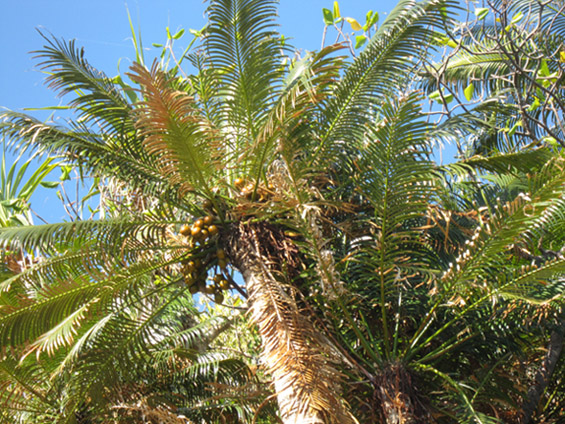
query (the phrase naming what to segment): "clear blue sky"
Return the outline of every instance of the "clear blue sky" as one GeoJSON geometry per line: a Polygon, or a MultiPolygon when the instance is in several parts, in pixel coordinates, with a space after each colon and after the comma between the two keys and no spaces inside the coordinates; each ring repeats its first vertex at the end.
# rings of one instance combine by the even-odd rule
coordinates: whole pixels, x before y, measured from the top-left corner
{"type": "MultiPolygon", "coordinates": [[[[0,0],[0,106],[19,111],[27,107],[44,107],[63,104],[43,83],[45,76],[34,66],[38,63],[30,52],[41,48],[44,43],[36,28],[51,32],[54,36],[76,40],[78,46],[85,46],[85,56],[93,66],[114,77],[118,72],[118,62],[121,71],[125,71],[135,56],[127,14],[128,7],[136,30],[140,30],[147,53],[156,53],[158,49],[151,47],[151,43],[164,43],[166,39],[165,27],[170,27],[172,33],[181,28],[200,29],[205,22],[203,14],[207,3],[197,0],[89,0],[0,0]]],[[[332,8],[333,0],[281,0],[279,10],[281,31],[297,48],[310,50],[319,49],[323,30],[322,7],[332,8]]],[[[396,4],[396,0],[340,0],[341,15],[357,18],[363,25],[366,12],[371,9],[379,12],[382,20],[396,4]]],[[[32,205],[38,213],[52,223],[65,216],[54,191],[42,190],[32,200],[32,205]]],[[[185,48],[190,40],[187,30],[185,36],[176,43],[179,48],[185,48]]],[[[48,114],[34,113],[38,117],[45,118],[48,114]]],[[[330,36],[327,41],[334,41],[330,36]]]]}

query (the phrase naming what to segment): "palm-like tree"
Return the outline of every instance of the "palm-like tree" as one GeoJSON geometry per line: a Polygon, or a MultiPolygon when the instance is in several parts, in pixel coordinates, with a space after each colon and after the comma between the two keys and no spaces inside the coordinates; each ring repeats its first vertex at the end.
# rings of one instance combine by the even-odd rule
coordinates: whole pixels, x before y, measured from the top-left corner
{"type": "Polygon", "coordinates": [[[504,298],[512,296],[525,304],[549,299],[560,290],[552,281],[564,271],[564,260],[543,261],[536,269],[522,268],[523,260],[508,261],[509,248],[531,242],[531,232],[555,224],[563,210],[562,190],[565,177],[558,157],[542,168],[548,152],[524,153],[521,168],[536,173],[529,180],[529,197],[510,198],[506,207],[486,212],[449,188],[460,174],[473,169],[507,169],[512,157],[477,158],[440,169],[429,160],[431,142],[448,130],[427,125],[419,108],[419,94],[410,92],[412,78],[438,28],[448,24],[451,4],[444,0],[401,1],[355,61],[339,56],[340,46],[332,46],[290,62],[274,26],[275,2],[268,0],[216,0],[208,8],[209,25],[201,48],[190,57],[196,73],[184,79],[175,72],[134,63],[128,76],[139,87],[138,102],[130,103],[115,83],[89,65],[74,44],[53,40],[39,53],[50,72],[49,82],[63,93],[79,92],[72,104],[81,118],[67,129],[45,124],[25,115],[7,112],[2,130],[23,143],[61,154],[101,176],[112,176],[152,203],[151,210],[124,209],[115,218],[4,230],[0,237],[29,251],[37,250],[46,260],[0,285],[9,300],[0,312],[0,343],[15,348],[30,361],[31,353],[58,352],[57,362],[66,395],[61,420],[70,421],[82,413],[97,413],[114,381],[132,381],[159,354],[182,365],[183,327],[170,316],[195,291],[211,294],[221,303],[223,288],[239,289],[248,298],[251,319],[261,336],[264,362],[273,381],[281,418],[286,423],[352,423],[362,419],[391,423],[460,420],[489,420],[480,383],[472,396],[459,384],[472,374],[473,360],[486,357],[492,367],[511,351],[512,336],[525,330],[504,298]],[[504,314],[513,318],[505,336],[496,341],[500,351],[490,352],[481,340],[505,326],[504,314]],[[431,387],[444,397],[434,402],[424,390],[431,387]],[[490,328],[480,320],[486,316],[500,319],[490,328]],[[235,269],[243,276],[245,291],[236,283],[235,269]],[[550,281],[544,293],[537,288],[537,280],[550,281]]]}
{"type": "MultiPolygon", "coordinates": [[[[522,151],[526,149],[533,153],[539,145],[549,146],[555,151],[561,152],[565,144],[562,125],[564,109],[562,82],[565,69],[561,49],[565,35],[562,2],[540,2],[528,0],[520,0],[512,2],[486,1],[474,24],[462,26],[451,34],[452,39],[457,41],[456,48],[448,59],[427,69],[425,84],[429,90],[439,89],[467,97],[471,104],[466,105],[466,111],[458,116],[458,120],[463,120],[488,123],[484,130],[475,136],[465,153],[468,157],[473,154],[496,155],[501,151],[522,151]]],[[[547,347],[547,355],[538,357],[538,362],[532,361],[535,378],[527,383],[530,387],[523,403],[522,422],[531,422],[535,409],[542,410],[538,406],[547,387],[552,384],[552,374],[555,370],[557,380],[560,372],[556,369],[564,343],[561,335],[563,331],[563,319],[558,311],[550,322],[552,329],[549,341],[542,341],[547,347]]],[[[523,256],[536,263],[540,262],[541,257],[562,256],[564,251],[563,240],[552,235],[561,233],[561,229],[549,228],[535,237],[536,241],[521,250],[523,256]]],[[[523,177],[507,179],[506,184],[523,185],[523,177]]],[[[552,395],[546,398],[554,400],[560,398],[552,395]]]]}

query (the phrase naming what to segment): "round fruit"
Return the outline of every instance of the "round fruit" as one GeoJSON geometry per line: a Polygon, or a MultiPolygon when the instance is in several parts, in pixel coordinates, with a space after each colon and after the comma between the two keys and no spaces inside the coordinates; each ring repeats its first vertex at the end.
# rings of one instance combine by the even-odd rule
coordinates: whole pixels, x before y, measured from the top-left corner
{"type": "Polygon", "coordinates": [[[208,228],[208,232],[211,236],[216,235],[219,231],[217,226],[215,225],[210,225],[208,228]]]}
{"type": "Polygon", "coordinates": [[[195,221],[193,225],[195,227],[202,227],[204,223],[205,222],[201,219],[199,219],[195,221]]]}
{"type": "Polygon", "coordinates": [[[200,233],[201,238],[205,240],[206,239],[207,239],[209,235],[209,231],[205,229],[202,229],[200,233]]]}
{"type": "Polygon", "coordinates": [[[224,299],[224,295],[221,293],[216,293],[214,297],[215,302],[219,304],[223,303],[224,299]]]}
{"type": "Polygon", "coordinates": [[[236,178],[234,182],[234,185],[239,188],[245,184],[245,180],[242,178],[236,178]]]}
{"type": "Polygon", "coordinates": [[[221,274],[217,274],[213,277],[213,281],[217,284],[218,284],[223,280],[223,276],[221,274]]]}
{"type": "Polygon", "coordinates": [[[198,285],[194,284],[189,287],[189,292],[192,294],[196,294],[199,290],[199,289],[198,285]]]}
{"type": "Polygon", "coordinates": [[[189,225],[185,224],[181,226],[180,230],[180,234],[184,236],[188,236],[191,232],[191,228],[189,225]]]}
{"type": "Polygon", "coordinates": [[[215,293],[216,292],[215,287],[211,286],[206,286],[205,291],[206,294],[210,294],[210,295],[215,293]]]}
{"type": "Polygon", "coordinates": [[[229,289],[229,282],[227,280],[223,279],[217,284],[219,285],[220,289],[225,290],[229,289]]]}
{"type": "Polygon", "coordinates": [[[205,225],[209,225],[212,224],[213,220],[213,217],[209,215],[203,218],[203,222],[205,225]]]}
{"type": "Polygon", "coordinates": [[[213,205],[211,201],[207,199],[203,202],[202,207],[205,209],[211,209],[213,205]]]}
{"type": "Polygon", "coordinates": [[[201,231],[201,227],[197,226],[193,226],[191,229],[191,234],[193,237],[197,237],[199,236],[201,231]]]}

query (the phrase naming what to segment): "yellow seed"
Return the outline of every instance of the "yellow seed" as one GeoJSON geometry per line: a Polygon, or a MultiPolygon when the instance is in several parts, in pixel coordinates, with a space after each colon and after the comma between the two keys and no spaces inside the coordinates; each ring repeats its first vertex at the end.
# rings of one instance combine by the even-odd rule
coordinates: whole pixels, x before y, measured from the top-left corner
{"type": "Polygon", "coordinates": [[[223,280],[223,276],[220,274],[216,274],[213,279],[216,284],[220,283],[223,280]]]}
{"type": "Polygon", "coordinates": [[[221,280],[220,280],[218,284],[221,289],[223,290],[227,290],[229,287],[229,282],[227,280],[223,279],[221,280]]]}
{"type": "Polygon", "coordinates": [[[199,236],[201,231],[201,227],[199,226],[193,226],[191,229],[191,234],[193,237],[197,237],[199,236]]]}
{"type": "Polygon", "coordinates": [[[203,240],[206,240],[207,239],[209,235],[209,231],[205,229],[202,229],[200,235],[203,240]]]}
{"type": "Polygon", "coordinates": [[[219,231],[217,226],[215,225],[210,225],[208,228],[208,233],[212,236],[216,235],[219,231]]]}
{"type": "Polygon", "coordinates": [[[204,223],[202,219],[199,219],[194,222],[193,226],[198,227],[202,227],[204,223]]]}
{"type": "Polygon", "coordinates": [[[191,232],[191,228],[189,225],[185,224],[181,226],[180,230],[180,234],[184,236],[188,236],[191,232]]]}
{"type": "Polygon", "coordinates": [[[245,180],[242,178],[236,178],[234,182],[234,185],[239,188],[245,184],[245,180]]]}
{"type": "Polygon", "coordinates": [[[212,224],[213,220],[213,217],[209,215],[203,218],[203,222],[205,225],[209,225],[212,224]]]}

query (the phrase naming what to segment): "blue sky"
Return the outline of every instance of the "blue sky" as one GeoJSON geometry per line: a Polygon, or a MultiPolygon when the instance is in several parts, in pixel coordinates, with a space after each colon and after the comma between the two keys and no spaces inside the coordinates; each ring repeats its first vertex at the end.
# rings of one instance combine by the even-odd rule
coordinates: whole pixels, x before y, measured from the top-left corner
{"type": "MultiPolygon", "coordinates": [[[[41,48],[45,43],[35,28],[46,30],[58,37],[77,40],[77,45],[85,47],[85,56],[92,65],[113,77],[118,71],[117,66],[120,61],[120,70],[126,70],[134,56],[127,14],[128,7],[136,30],[140,28],[145,47],[149,52],[158,50],[151,47],[151,43],[163,43],[166,39],[165,27],[170,27],[172,33],[181,28],[200,29],[205,22],[204,15],[206,4],[200,0],[130,0],[126,2],[118,0],[3,0],[0,11],[0,37],[3,41],[0,47],[0,106],[16,109],[27,107],[40,107],[54,105],[53,95],[43,84],[44,75],[34,67],[37,63],[29,52],[41,48]]],[[[282,0],[279,8],[281,31],[287,37],[293,37],[292,44],[299,48],[311,50],[319,48],[323,29],[322,7],[332,8],[333,0],[282,0]]],[[[396,0],[341,0],[341,15],[354,17],[363,23],[366,12],[371,9],[378,10],[382,14],[394,7],[396,0]]],[[[178,43],[178,47],[185,47],[189,41],[188,32],[178,43]]]]}
{"type": "MultiPolygon", "coordinates": [[[[166,42],[165,28],[169,27],[172,33],[181,28],[187,29],[185,36],[175,44],[182,50],[189,43],[188,28],[199,29],[205,24],[204,12],[207,3],[197,0],[95,0],[0,0],[0,106],[19,111],[27,107],[38,108],[65,104],[43,84],[44,76],[36,66],[37,62],[29,52],[42,48],[44,42],[36,28],[67,40],[76,39],[76,45],[85,47],[85,56],[92,65],[113,77],[120,71],[125,72],[135,56],[127,13],[128,8],[136,31],[140,30],[148,56],[159,51],[150,44],[166,42]]],[[[322,8],[332,8],[333,0],[281,0],[279,9],[281,32],[299,49],[312,50],[319,49],[323,31],[322,8]]],[[[396,0],[340,0],[341,15],[355,18],[363,24],[366,12],[371,9],[379,12],[382,21],[386,15],[396,4],[396,0]]],[[[39,214],[52,223],[64,218],[64,212],[53,190],[41,190],[32,200],[32,205],[39,214]]],[[[48,116],[46,112],[31,112],[44,119],[48,116]]],[[[327,41],[334,41],[335,34],[331,33],[327,41]]]]}

